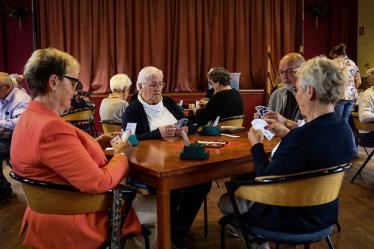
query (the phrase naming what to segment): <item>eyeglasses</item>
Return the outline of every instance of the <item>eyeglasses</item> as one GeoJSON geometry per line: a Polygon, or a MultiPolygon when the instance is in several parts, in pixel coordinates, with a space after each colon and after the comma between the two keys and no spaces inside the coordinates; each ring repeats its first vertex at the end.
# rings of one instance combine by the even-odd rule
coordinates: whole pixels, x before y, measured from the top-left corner
{"type": "Polygon", "coordinates": [[[7,85],[8,84],[2,84],[1,86],[0,84],[0,89],[7,85]]]}
{"type": "Polygon", "coordinates": [[[295,74],[296,71],[300,69],[298,68],[294,69],[290,69],[283,71],[279,71],[279,74],[282,75],[291,75],[295,74]]]}
{"type": "Polygon", "coordinates": [[[144,85],[154,89],[157,88],[162,88],[166,85],[165,84],[164,82],[152,82],[150,83],[143,83],[144,85]]]}
{"type": "Polygon", "coordinates": [[[73,88],[74,91],[78,91],[83,89],[83,85],[82,84],[79,80],[80,79],[76,79],[76,78],[65,75],[64,76],[64,77],[70,80],[72,84],[73,88]]]}

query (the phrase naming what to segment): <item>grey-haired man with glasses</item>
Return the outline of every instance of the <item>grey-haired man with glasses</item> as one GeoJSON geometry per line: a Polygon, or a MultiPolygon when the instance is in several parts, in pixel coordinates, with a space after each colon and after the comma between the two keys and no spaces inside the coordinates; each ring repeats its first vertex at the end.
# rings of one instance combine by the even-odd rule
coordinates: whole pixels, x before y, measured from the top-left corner
{"type": "MultiPolygon", "coordinates": [[[[0,163],[2,163],[5,159],[9,159],[11,136],[13,131],[20,116],[25,109],[30,98],[25,92],[15,87],[13,82],[8,73],[0,72],[0,163]]],[[[8,197],[12,192],[10,185],[5,178],[2,171],[2,166],[1,164],[0,179],[0,201],[8,197]]]]}
{"type": "Polygon", "coordinates": [[[297,53],[289,53],[282,57],[279,63],[279,73],[281,81],[283,86],[274,91],[270,97],[268,105],[270,111],[264,115],[264,118],[267,118],[276,120],[289,128],[293,128],[293,126],[297,126],[296,120],[303,119],[301,114],[297,103],[295,98],[296,90],[296,83],[297,79],[295,75],[298,69],[305,60],[301,54],[297,53]]]}

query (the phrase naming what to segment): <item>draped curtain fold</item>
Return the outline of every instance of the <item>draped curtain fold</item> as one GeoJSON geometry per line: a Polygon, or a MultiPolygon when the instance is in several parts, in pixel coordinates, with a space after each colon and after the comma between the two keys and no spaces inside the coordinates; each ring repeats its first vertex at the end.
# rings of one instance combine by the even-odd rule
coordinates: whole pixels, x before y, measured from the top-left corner
{"type": "Polygon", "coordinates": [[[145,66],[153,65],[164,71],[165,92],[206,90],[207,86],[206,74],[209,68],[221,66],[232,72],[241,72],[240,89],[264,88],[267,66],[267,50],[270,46],[273,60],[277,62],[284,53],[298,50],[300,42],[301,19],[298,14],[301,10],[299,0],[131,0],[37,0],[37,18],[38,48],[55,47],[70,53],[80,61],[81,67],[80,79],[84,82],[85,89],[95,93],[109,92],[109,78],[116,73],[127,73],[135,84],[139,70],[145,66]]]}

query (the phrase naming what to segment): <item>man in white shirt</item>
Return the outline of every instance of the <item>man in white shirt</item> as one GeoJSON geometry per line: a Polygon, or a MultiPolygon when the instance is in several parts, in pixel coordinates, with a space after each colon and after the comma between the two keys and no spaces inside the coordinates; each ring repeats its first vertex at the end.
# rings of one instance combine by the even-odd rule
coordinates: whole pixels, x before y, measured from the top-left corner
{"type": "MultiPolygon", "coordinates": [[[[0,72],[0,163],[2,163],[5,159],[9,159],[10,144],[11,138],[12,133],[20,116],[25,109],[30,98],[25,92],[15,87],[8,73],[0,72]]],[[[2,168],[1,166],[0,177],[0,200],[4,199],[12,193],[10,186],[3,175],[2,168]]]]}
{"type": "MultiPolygon", "coordinates": [[[[359,99],[358,104],[359,102],[359,118],[361,122],[374,122],[374,68],[372,68],[367,71],[367,83],[369,87],[362,95],[359,99]]],[[[361,141],[369,146],[373,146],[374,144],[374,132],[363,131],[359,131],[359,137],[361,141]]]]}

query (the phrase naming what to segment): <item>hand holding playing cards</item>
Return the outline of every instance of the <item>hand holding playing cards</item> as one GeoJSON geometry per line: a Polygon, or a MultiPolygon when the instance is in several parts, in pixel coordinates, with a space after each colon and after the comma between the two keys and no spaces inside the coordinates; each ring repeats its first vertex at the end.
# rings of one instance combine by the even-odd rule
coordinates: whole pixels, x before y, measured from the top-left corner
{"type": "Polygon", "coordinates": [[[177,137],[181,136],[181,132],[184,131],[185,131],[186,134],[188,134],[188,126],[185,126],[181,128],[176,128],[175,132],[175,136],[177,137]]]}
{"type": "Polygon", "coordinates": [[[175,135],[176,129],[176,125],[172,124],[174,125],[168,125],[160,127],[159,126],[160,133],[162,138],[174,137],[175,135]]]}
{"type": "Polygon", "coordinates": [[[114,153],[115,154],[124,153],[126,155],[128,159],[131,157],[132,149],[133,148],[131,144],[128,141],[120,147],[115,150],[114,153]]]}
{"type": "Polygon", "coordinates": [[[261,130],[257,130],[253,127],[251,127],[248,133],[248,139],[252,146],[253,146],[258,143],[262,143],[263,142],[264,136],[261,130]]]}
{"type": "Polygon", "coordinates": [[[275,133],[276,135],[281,137],[282,138],[288,134],[289,133],[289,129],[282,124],[277,121],[272,119],[264,118],[264,120],[269,124],[264,128],[267,129],[275,133]]]}
{"type": "Polygon", "coordinates": [[[110,142],[115,136],[120,135],[121,135],[122,132],[113,132],[111,133],[103,134],[96,138],[96,140],[100,145],[102,148],[103,149],[104,149],[111,146],[110,142]]]}
{"type": "Polygon", "coordinates": [[[268,113],[264,114],[263,118],[271,119],[275,120],[284,125],[286,123],[287,119],[281,115],[281,114],[277,112],[269,111],[268,113]]]}

